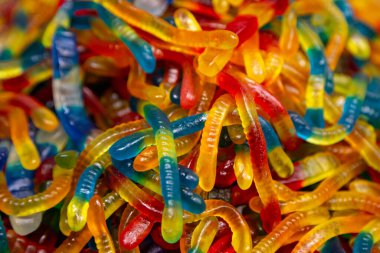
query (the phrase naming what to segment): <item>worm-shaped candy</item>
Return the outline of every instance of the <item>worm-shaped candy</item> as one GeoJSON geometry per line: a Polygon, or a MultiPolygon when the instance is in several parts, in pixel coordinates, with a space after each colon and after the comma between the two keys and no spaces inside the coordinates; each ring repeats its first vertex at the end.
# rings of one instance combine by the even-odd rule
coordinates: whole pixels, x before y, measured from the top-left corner
{"type": "Polygon", "coordinates": [[[230,112],[236,102],[233,99],[230,94],[225,94],[218,98],[209,112],[202,135],[201,142],[200,151],[195,171],[196,171],[199,176],[199,184],[202,189],[206,191],[210,191],[214,187],[216,175],[216,168],[218,145],[223,121],[228,113],[230,112]]]}
{"type": "Polygon", "coordinates": [[[337,169],[335,173],[320,183],[318,187],[313,191],[292,199],[288,201],[281,204],[281,212],[284,214],[289,213],[295,211],[299,211],[308,210],[317,206],[325,202],[334,195],[334,193],[347,183],[353,178],[360,174],[366,169],[366,165],[363,160],[353,160],[344,164],[337,169]]]}
{"type": "Polygon", "coordinates": [[[361,76],[356,76],[352,81],[352,85],[354,85],[353,94],[347,96],[344,106],[342,115],[337,124],[329,127],[325,128],[310,127],[308,123],[300,117],[297,113],[289,112],[297,131],[297,135],[301,138],[309,142],[314,144],[325,145],[329,145],[337,143],[343,139],[352,132],[359,115],[361,109],[361,105],[363,101],[365,94],[365,89],[366,85],[365,82],[361,76]]]}
{"type": "Polygon", "coordinates": [[[112,15],[105,9],[98,5],[97,10],[99,14],[102,19],[116,36],[122,40],[128,47],[132,53],[139,64],[143,69],[147,73],[152,73],[155,68],[156,64],[156,60],[154,57],[151,46],[147,42],[140,38],[136,32],[127,24],[122,20],[112,15]]]}
{"type": "Polygon", "coordinates": [[[332,196],[326,203],[327,207],[332,210],[348,210],[350,209],[355,210],[359,210],[363,211],[377,215],[379,207],[379,201],[380,201],[379,197],[366,194],[348,191],[339,191],[332,196]]]}
{"type": "MultiPolygon", "coordinates": [[[[22,198],[29,197],[35,194],[34,185],[34,171],[26,170],[23,168],[13,146],[9,151],[9,156],[7,161],[7,165],[5,171],[5,175],[7,183],[7,187],[12,195],[17,198],[22,198]]],[[[42,219],[42,213],[37,213],[26,216],[19,217],[12,215],[9,216],[10,223],[17,234],[21,235],[25,235],[29,234],[34,231],[40,226],[42,219]]]]}
{"type": "Polygon", "coordinates": [[[321,223],[326,222],[329,218],[329,214],[327,208],[320,207],[313,210],[302,212],[296,212],[289,215],[276,226],[276,228],[267,235],[253,248],[252,252],[259,253],[273,253],[277,251],[280,247],[286,243],[288,239],[300,229],[306,226],[313,225],[317,225],[321,223]]]}
{"type": "Polygon", "coordinates": [[[221,218],[226,221],[230,228],[232,232],[232,245],[234,249],[238,252],[245,253],[252,252],[252,241],[247,222],[244,219],[238,211],[231,205],[223,201],[219,200],[206,200],[206,211],[199,215],[191,215],[185,213],[184,217],[184,221],[187,223],[197,221],[207,217],[213,216],[217,216],[221,218]]]}
{"type": "Polygon", "coordinates": [[[172,243],[178,241],[182,233],[182,204],[180,192],[179,177],[177,162],[177,157],[175,147],[173,132],[170,126],[169,120],[163,112],[158,108],[150,104],[148,104],[143,106],[144,115],[147,121],[152,126],[156,143],[160,165],[161,189],[165,204],[162,219],[162,235],[165,240],[172,243]]]}
{"type": "Polygon", "coordinates": [[[233,166],[235,175],[236,177],[238,186],[243,190],[247,190],[252,184],[253,180],[253,170],[252,165],[250,159],[250,150],[248,145],[244,144],[240,145],[235,145],[235,153],[236,153],[233,166]]]}
{"type": "Polygon", "coordinates": [[[67,210],[67,219],[69,227],[73,231],[80,231],[86,224],[89,205],[89,201],[94,194],[96,184],[100,176],[103,172],[105,168],[111,165],[111,159],[108,154],[106,154],[99,158],[98,158],[96,162],[88,167],[81,175],[76,186],[75,194],[68,205],[67,210]]]}
{"type": "Polygon", "coordinates": [[[304,236],[301,239],[298,243],[293,249],[292,253],[302,253],[313,252],[321,246],[325,242],[329,239],[335,236],[343,234],[352,233],[358,233],[374,216],[363,214],[355,215],[333,218],[324,223],[320,224],[315,227],[304,236]]]}
{"type": "Polygon", "coordinates": [[[366,225],[363,228],[355,239],[353,249],[353,253],[370,253],[374,244],[379,241],[380,237],[380,220],[379,218],[375,218],[366,225]]]}
{"type": "Polygon", "coordinates": [[[89,205],[88,218],[87,224],[89,229],[95,240],[97,249],[101,253],[112,253],[116,252],[114,244],[106,224],[106,219],[104,211],[102,199],[99,195],[95,195],[95,196],[91,198],[89,205]]]}
{"type": "MultiPolygon", "coordinates": [[[[380,148],[375,145],[365,138],[363,136],[357,128],[355,127],[351,133],[351,134],[347,135],[345,139],[363,158],[368,164],[376,170],[380,171],[380,148]]],[[[333,103],[328,97],[325,97],[325,108],[327,119],[332,125],[339,119],[340,111],[333,103]]]]}
{"type": "Polygon", "coordinates": [[[280,221],[280,213],[278,200],[274,192],[271,175],[269,169],[267,158],[265,141],[258,117],[253,99],[248,96],[247,91],[242,88],[240,92],[235,95],[236,102],[250,150],[250,154],[253,172],[253,178],[260,197],[263,201],[264,207],[261,214],[264,223],[263,225],[267,231],[271,231],[273,227],[280,221]],[[271,213],[270,218],[267,214],[271,213]]]}
{"type": "Polygon", "coordinates": [[[86,138],[94,127],[85,110],[83,102],[80,75],[79,62],[79,58],[76,41],[75,34],[63,28],[59,28],[56,32],[54,37],[52,53],[54,74],[53,83],[53,91],[54,103],[57,114],[66,132],[73,141],[81,148],[86,138]]]}
{"type": "Polygon", "coordinates": [[[270,118],[279,138],[283,144],[285,148],[291,150],[295,149],[298,145],[298,141],[296,135],[296,130],[292,121],[287,111],[281,103],[269,92],[261,85],[259,85],[250,79],[244,74],[235,68],[231,67],[219,74],[219,85],[223,87],[224,84],[230,86],[225,89],[235,89],[238,87],[243,86],[247,88],[249,92],[248,93],[252,95],[256,103],[270,118]]]}
{"type": "Polygon", "coordinates": [[[324,92],[326,84],[326,79],[325,72],[326,74],[327,63],[324,55],[323,46],[317,34],[309,27],[307,23],[300,21],[298,23],[298,34],[301,46],[306,53],[308,57],[310,64],[310,75],[307,83],[305,96],[306,102],[306,113],[304,117],[306,122],[312,126],[323,128],[324,127],[323,106],[324,99],[323,101],[324,92]]]}
{"type": "MultiPolygon", "coordinates": [[[[208,115],[207,113],[201,113],[203,114],[198,114],[174,121],[170,123],[170,127],[173,131],[174,138],[178,138],[184,136],[197,132],[203,129],[206,120],[208,115]]],[[[112,145],[112,146],[109,150],[111,157],[117,160],[124,160],[132,158],[131,154],[124,151],[129,147],[136,145],[142,145],[143,142],[139,136],[143,136],[145,138],[141,133],[137,133],[133,135],[136,135],[126,138],[122,138],[112,145]],[[138,140],[133,143],[130,143],[130,140],[138,140]]],[[[151,129],[143,131],[152,131],[151,129]]]]}
{"type": "Polygon", "coordinates": [[[139,249],[139,244],[148,236],[151,231],[153,227],[154,223],[151,219],[146,216],[142,214],[138,214],[130,218],[130,220],[123,230],[119,234],[119,239],[121,243],[121,247],[126,249],[135,251],[139,249]]]}
{"type": "MultiPolygon", "coordinates": [[[[226,50],[213,48],[206,48],[200,55],[197,59],[198,61],[197,67],[197,71],[198,71],[204,75],[212,77],[219,73],[227,63],[231,57],[233,50],[231,49],[226,50]]],[[[174,14],[174,20],[178,28],[191,31],[202,31],[202,29],[197,21],[191,12],[185,9],[178,9],[174,14]]]]}
{"type": "MultiPolygon", "coordinates": [[[[95,138],[92,142],[89,143],[86,147],[81,153],[75,166],[73,174],[73,178],[70,190],[67,197],[71,200],[71,198],[74,194],[78,180],[79,180],[80,176],[87,167],[96,161],[99,157],[103,156],[107,152],[111,145],[121,138],[126,136],[141,129],[148,127],[147,121],[143,120],[139,120],[131,122],[121,124],[109,129],[95,138]]],[[[69,202],[65,201],[61,210],[60,223],[61,230],[68,234],[69,232],[69,228],[67,224],[67,206],[69,202]]]]}
{"type": "MultiPolygon", "coordinates": [[[[79,232],[71,232],[70,234],[54,252],[55,253],[80,252],[90,239],[91,239],[92,235],[88,227],[86,227],[79,232]]],[[[112,215],[116,210],[122,206],[125,202],[116,192],[112,192],[103,197],[104,211],[106,219],[112,215]]]]}
{"type": "Polygon", "coordinates": [[[298,51],[299,47],[299,41],[297,33],[297,16],[293,8],[291,6],[285,13],[283,16],[281,23],[281,34],[279,40],[279,46],[284,54],[288,56],[292,56],[293,55],[298,51]]]}
{"type": "Polygon", "coordinates": [[[263,201],[264,207],[261,212],[263,222],[263,226],[267,231],[271,231],[274,226],[281,220],[278,200],[276,195],[274,189],[267,159],[266,146],[262,130],[260,126],[254,99],[248,95],[253,92],[247,88],[251,87],[242,86],[233,76],[223,72],[218,76],[218,82],[221,87],[233,95],[234,95],[238,110],[250,150],[251,161],[253,170],[253,178],[260,197],[263,201]],[[272,215],[269,217],[269,212],[272,215]]]}
{"type": "Polygon", "coordinates": [[[266,78],[266,72],[265,63],[259,47],[259,33],[255,32],[250,38],[241,45],[240,49],[243,55],[244,65],[248,77],[258,83],[262,83],[266,78]]]}
{"type": "Polygon", "coordinates": [[[0,173],[0,182],[1,188],[0,197],[2,200],[0,204],[0,210],[5,213],[9,215],[27,216],[28,215],[33,214],[47,210],[53,207],[61,201],[65,197],[68,192],[70,187],[71,179],[72,169],[64,169],[56,166],[54,170],[53,181],[51,185],[44,191],[35,195],[23,198],[18,199],[12,196],[10,192],[8,191],[3,173],[0,173]]]}
{"type": "Polygon", "coordinates": [[[330,16],[334,23],[333,27],[334,27],[326,47],[325,54],[330,68],[334,70],[343,51],[347,40],[348,34],[348,27],[347,22],[343,14],[333,2],[334,1],[316,1],[312,6],[308,6],[304,3],[297,2],[294,7],[298,15],[306,15],[314,13],[322,12],[326,12],[330,16]]]}
{"type": "MultiPolygon", "coordinates": [[[[135,236],[133,239],[122,234],[125,229],[132,220],[140,214],[136,209],[131,206],[131,205],[127,204],[121,216],[119,225],[118,230],[119,239],[119,244],[122,245],[121,247],[128,245],[133,245],[135,242],[139,244],[140,241],[143,240],[138,237],[135,236]],[[124,238],[129,239],[128,241],[124,240],[124,238]]],[[[121,249],[119,250],[123,253],[135,253],[135,251],[130,251],[125,249],[121,249]]],[[[135,231],[132,231],[132,236],[141,231],[138,228],[134,227],[135,231]]],[[[139,250],[138,246],[131,250],[137,250],[138,253],[138,249],[139,250]]],[[[129,230],[125,232],[129,232],[132,230],[129,230]]]]}
{"type": "Polygon", "coordinates": [[[34,52],[34,53],[26,56],[20,59],[9,60],[5,61],[0,61],[0,80],[8,79],[11,78],[16,77],[22,74],[28,69],[48,59],[49,56],[50,55],[44,52],[34,52]]]}
{"type": "MultiPolygon", "coordinates": [[[[134,165],[133,166],[135,170],[140,171],[145,171],[159,166],[157,151],[157,146],[151,146],[146,148],[137,155],[134,161],[134,165]]],[[[175,140],[177,155],[179,157],[184,155],[191,151],[198,142],[200,136],[200,132],[181,137],[175,140]]]]}
{"type": "Polygon", "coordinates": [[[10,127],[11,139],[21,163],[24,168],[30,170],[35,170],[39,166],[41,162],[39,154],[37,149],[35,145],[29,136],[28,123],[26,115],[23,110],[17,107],[8,107],[7,111],[10,127]]]}
{"type": "Polygon", "coordinates": [[[28,95],[15,93],[11,92],[2,92],[0,95],[0,101],[1,99],[0,105],[3,106],[8,104],[22,108],[28,116],[30,116],[32,120],[34,125],[38,128],[49,132],[53,131],[58,127],[59,123],[57,118],[54,113],[53,113],[47,108],[41,104],[36,100],[28,95]]]}
{"type": "Polygon", "coordinates": [[[192,234],[191,245],[191,249],[187,252],[196,253],[200,253],[207,252],[211,245],[212,241],[213,241],[218,230],[218,227],[219,223],[217,218],[215,217],[204,217],[200,222],[194,230],[192,234]]]}
{"type": "Polygon", "coordinates": [[[271,125],[266,120],[259,116],[259,121],[265,138],[268,157],[269,161],[276,172],[281,178],[287,178],[292,175],[294,171],[294,167],[292,162],[289,157],[285,152],[282,147],[277,136],[277,135],[271,125]]]}
{"type": "Polygon", "coordinates": [[[352,191],[369,194],[374,196],[378,196],[380,193],[380,185],[377,184],[377,183],[362,179],[356,179],[349,184],[349,189],[352,191]]]}
{"type": "MultiPolygon", "coordinates": [[[[204,211],[205,206],[204,201],[199,195],[191,191],[197,186],[198,182],[198,176],[188,169],[180,165],[179,164],[180,171],[179,169],[181,189],[180,191],[183,207],[183,209],[188,211],[194,213],[198,214],[204,211]]],[[[155,171],[137,172],[132,168],[132,161],[130,160],[120,161],[114,160],[113,165],[125,176],[129,178],[133,181],[162,196],[162,193],[160,183],[160,176],[155,171]]]]}
{"type": "Polygon", "coordinates": [[[238,43],[238,37],[233,33],[229,31],[222,31],[218,30],[205,32],[201,31],[188,31],[176,29],[165,21],[136,8],[131,4],[127,2],[123,2],[121,3],[115,0],[107,1],[95,0],[114,15],[125,21],[127,23],[149,33],[154,35],[164,41],[181,46],[200,47],[212,47],[222,49],[233,49],[238,43]],[[187,38],[193,38],[190,40],[187,38]]]}
{"type": "Polygon", "coordinates": [[[305,157],[305,158],[294,163],[294,174],[288,178],[279,180],[281,182],[285,184],[295,190],[311,185],[320,181],[328,177],[333,174],[340,164],[339,158],[331,153],[327,152],[318,152],[313,155],[305,157]]]}

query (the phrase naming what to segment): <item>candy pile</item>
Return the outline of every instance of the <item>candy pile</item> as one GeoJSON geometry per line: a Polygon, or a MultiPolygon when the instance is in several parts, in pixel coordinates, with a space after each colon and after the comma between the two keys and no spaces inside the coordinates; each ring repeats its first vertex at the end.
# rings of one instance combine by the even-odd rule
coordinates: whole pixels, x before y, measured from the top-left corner
{"type": "Polygon", "coordinates": [[[0,214],[0,252],[189,252],[198,253],[239,252],[380,252],[380,137],[380,2],[376,0],[211,0],[88,0],[2,0],[0,4],[0,214]]]}

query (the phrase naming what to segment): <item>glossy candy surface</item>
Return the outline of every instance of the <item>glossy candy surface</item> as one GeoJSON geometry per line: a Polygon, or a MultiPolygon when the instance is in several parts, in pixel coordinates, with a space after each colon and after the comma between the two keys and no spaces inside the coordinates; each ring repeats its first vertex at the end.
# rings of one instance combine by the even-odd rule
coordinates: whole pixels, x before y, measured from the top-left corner
{"type": "Polygon", "coordinates": [[[59,0],[2,0],[0,8],[0,252],[60,252],[64,253],[97,252],[169,252],[194,253],[335,252],[380,252],[380,44],[380,5],[377,0],[316,0],[310,1],[254,0],[59,0]]]}

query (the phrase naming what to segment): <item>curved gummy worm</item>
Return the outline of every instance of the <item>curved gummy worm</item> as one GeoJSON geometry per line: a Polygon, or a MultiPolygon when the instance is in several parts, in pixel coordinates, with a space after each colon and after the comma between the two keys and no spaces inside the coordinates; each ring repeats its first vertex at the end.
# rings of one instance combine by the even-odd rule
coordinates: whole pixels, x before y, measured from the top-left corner
{"type": "Polygon", "coordinates": [[[266,155],[266,146],[265,141],[256,110],[255,103],[252,98],[249,97],[245,90],[241,87],[241,91],[235,95],[236,103],[250,150],[250,155],[253,172],[253,178],[260,197],[263,201],[264,207],[261,213],[262,218],[264,222],[263,226],[267,231],[271,231],[274,226],[280,221],[280,211],[277,197],[274,190],[271,176],[266,155]],[[267,215],[271,213],[270,217],[267,215]]]}
{"type": "Polygon", "coordinates": [[[325,152],[319,152],[294,163],[294,174],[288,178],[279,180],[281,183],[285,184],[295,190],[311,185],[320,181],[332,175],[339,166],[341,161],[336,156],[331,153],[325,152]]]}
{"type": "Polygon", "coordinates": [[[253,170],[252,165],[250,159],[250,150],[248,145],[244,144],[240,145],[235,145],[235,157],[233,167],[238,186],[243,190],[247,190],[252,185],[253,179],[253,170]]]}
{"type": "Polygon", "coordinates": [[[181,46],[200,47],[212,47],[222,49],[230,49],[236,47],[238,43],[238,37],[233,33],[229,31],[222,31],[218,30],[206,32],[200,31],[190,31],[180,30],[172,26],[165,21],[136,8],[131,4],[127,2],[119,2],[115,0],[108,1],[98,0],[93,0],[100,4],[114,15],[125,21],[127,23],[149,33],[154,35],[164,41],[181,46]],[[193,38],[190,40],[187,38],[193,38]]]}
{"type": "MultiPolygon", "coordinates": [[[[193,172],[182,165],[178,165],[179,169],[179,173],[181,188],[181,197],[184,210],[194,213],[198,214],[204,211],[205,207],[204,200],[197,194],[191,191],[193,189],[197,186],[198,182],[198,176],[193,172]]],[[[132,168],[133,161],[129,160],[121,161],[113,160],[113,164],[122,174],[130,179],[135,182],[160,195],[162,194],[160,183],[160,178],[159,174],[152,170],[144,172],[137,172],[132,168]]]]}
{"type": "Polygon", "coordinates": [[[379,241],[380,237],[380,220],[379,218],[375,218],[366,225],[364,227],[360,232],[355,239],[353,249],[353,253],[370,253],[374,244],[379,241]]]}
{"type": "Polygon", "coordinates": [[[173,131],[171,129],[169,120],[165,114],[160,109],[155,106],[150,104],[143,105],[143,113],[147,121],[151,126],[153,130],[157,148],[159,162],[161,189],[165,204],[163,212],[161,229],[162,227],[162,235],[165,240],[172,243],[178,241],[182,233],[182,202],[180,192],[179,174],[178,172],[177,157],[175,147],[173,131]]]}
{"type": "Polygon", "coordinates": [[[275,253],[280,247],[286,243],[288,239],[300,229],[306,226],[313,225],[317,225],[321,223],[326,222],[329,218],[329,214],[327,208],[320,207],[309,211],[301,212],[296,212],[289,215],[276,226],[276,228],[267,235],[254,247],[252,252],[259,253],[275,253]]]}
{"type": "Polygon", "coordinates": [[[122,20],[116,17],[111,14],[106,10],[100,6],[97,9],[97,10],[101,18],[107,25],[115,35],[123,41],[131,51],[134,56],[139,64],[143,69],[147,73],[151,73],[154,71],[156,64],[156,60],[153,54],[151,46],[147,42],[140,38],[136,32],[127,24],[122,20]]]}
{"type": "Polygon", "coordinates": [[[327,87],[326,83],[327,81],[326,75],[327,63],[324,55],[322,42],[320,40],[317,34],[303,21],[298,21],[298,33],[301,45],[303,49],[306,53],[309,59],[310,65],[310,75],[307,83],[306,90],[305,98],[306,102],[306,113],[304,117],[306,121],[312,126],[318,127],[320,128],[324,127],[323,107],[324,99],[323,101],[325,87],[327,87]]]}
{"type": "Polygon", "coordinates": [[[235,102],[233,98],[229,94],[225,94],[218,98],[209,112],[203,131],[201,140],[200,151],[195,170],[199,176],[199,183],[201,188],[206,191],[210,191],[214,187],[216,175],[216,168],[218,149],[218,145],[223,121],[228,113],[229,113],[234,106],[235,102]]]}
{"type": "Polygon", "coordinates": [[[377,184],[377,183],[362,179],[356,179],[349,184],[349,190],[357,192],[364,193],[372,195],[377,196],[380,194],[380,185],[377,184]]]}
{"type": "Polygon", "coordinates": [[[34,143],[31,139],[29,135],[29,131],[28,126],[29,126],[25,112],[21,109],[17,107],[7,107],[5,112],[8,116],[10,128],[11,139],[21,163],[24,168],[29,170],[33,170],[37,169],[41,162],[40,156],[39,156],[37,148],[34,143]]]}
{"type": "Polygon", "coordinates": [[[91,198],[89,205],[88,218],[87,224],[89,229],[95,240],[97,249],[101,253],[112,253],[116,252],[115,249],[112,238],[106,224],[106,219],[103,207],[103,203],[101,198],[99,195],[95,195],[95,196],[91,198]]]}
{"type": "Polygon", "coordinates": [[[191,248],[188,252],[194,253],[198,253],[207,252],[211,245],[212,241],[213,241],[218,230],[218,227],[219,223],[217,218],[215,217],[204,217],[200,222],[194,230],[192,234],[191,244],[191,248]]]}
{"type": "Polygon", "coordinates": [[[67,207],[67,219],[69,227],[73,231],[80,231],[86,224],[89,205],[89,201],[94,194],[96,184],[99,178],[105,169],[107,167],[111,165],[111,159],[108,154],[106,154],[99,158],[98,158],[96,162],[85,169],[85,170],[81,175],[76,186],[74,197],[71,200],[67,207]]]}
{"type": "Polygon", "coordinates": [[[321,145],[329,145],[334,144],[342,140],[353,131],[355,124],[358,119],[365,94],[365,89],[366,85],[365,82],[361,76],[356,76],[352,81],[352,85],[354,85],[353,94],[348,95],[345,102],[342,115],[337,124],[326,128],[322,128],[312,127],[303,119],[295,112],[289,112],[289,113],[296,128],[297,134],[299,137],[311,143],[321,145]]]}
{"type": "Polygon", "coordinates": [[[184,218],[184,222],[188,223],[197,221],[207,217],[213,216],[217,216],[221,218],[226,221],[230,228],[232,232],[232,245],[234,249],[238,252],[245,253],[252,252],[252,240],[250,235],[249,228],[247,223],[241,215],[233,206],[228,203],[221,200],[205,200],[206,204],[206,211],[199,215],[191,215],[185,214],[184,218]]]}
{"type": "MultiPolygon", "coordinates": [[[[92,235],[88,227],[86,227],[79,232],[71,232],[70,234],[61,244],[54,252],[57,253],[80,252],[82,249],[88,242],[91,239],[92,235]]],[[[112,192],[103,197],[104,211],[106,219],[109,217],[125,203],[125,202],[116,192],[112,192]]]]}
{"type": "Polygon", "coordinates": [[[334,195],[334,193],[347,183],[353,178],[360,174],[366,169],[366,165],[363,160],[353,160],[344,164],[337,169],[335,173],[320,183],[317,188],[313,191],[297,197],[290,200],[281,204],[281,213],[286,214],[295,211],[299,211],[308,210],[312,208],[316,207],[325,202],[334,195]]]}
{"type": "Polygon", "coordinates": [[[247,77],[246,75],[235,68],[231,67],[226,69],[218,75],[218,83],[221,87],[229,92],[235,93],[238,92],[238,87],[243,86],[254,99],[255,103],[269,116],[279,138],[286,149],[292,150],[296,149],[299,143],[296,136],[296,130],[292,121],[285,107],[269,92],[261,85],[259,85],[247,77]]]}
{"type": "MultiPolygon", "coordinates": [[[[137,171],[145,171],[159,166],[159,164],[156,146],[149,146],[139,153],[134,160],[133,168],[137,171]]],[[[200,132],[196,132],[196,133],[181,137],[175,140],[177,155],[177,157],[183,156],[192,150],[198,142],[200,137],[200,132]]]]}
{"type": "MultiPolygon", "coordinates": [[[[206,120],[208,115],[207,113],[201,113],[203,114],[198,114],[174,121],[170,123],[170,127],[173,131],[173,138],[177,138],[191,134],[199,131],[203,129],[206,120]]],[[[132,137],[122,138],[112,145],[112,147],[108,150],[112,158],[118,160],[124,160],[132,158],[128,152],[125,152],[126,148],[131,146],[130,143],[130,138],[135,139],[139,139],[133,136],[132,137]]],[[[141,133],[135,133],[136,136],[141,136],[141,133]]],[[[153,131],[151,130],[143,130],[146,131],[153,131]]],[[[140,141],[139,144],[144,142],[140,141]]]]}
{"type": "Polygon", "coordinates": [[[348,191],[339,191],[332,196],[326,203],[327,208],[334,210],[358,210],[368,212],[376,215],[378,213],[379,205],[379,201],[380,201],[379,197],[366,194],[348,191]]]}
{"type": "Polygon", "coordinates": [[[43,192],[28,197],[22,198],[16,198],[11,195],[6,186],[5,178],[3,173],[0,173],[0,190],[1,188],[0,197],[2,200],[0,204],[0,210],[5,213],[9,215],[25,216],[33,214],[47,210],[53,207],[61,201],[65,197],[68,192],[70,188],[72,170],[64,169],[57,166],[55,168],[52,184],[43,192]]]}
{"type": "Polygon", "coordinates": [[[3,91],[0,95],[0,106],[4,106],[4,105],[8,104],[22,108],[28,116],[30,116],[35,126],[40,129],[47,131],[52,131],[56,130],[59,125],[58,120],[54,113],[53,113],[47,108],[40,103],[32,97],[27,95],[11,92],[5,92],[3,91]]]}
{"type": "Polygon", "coordinates": [[[81,82],[79,64],[79,59],[75,35],[71,32],[63,28],[59,28],[54,35],[52,53],[54,74],[53,83],[53,91],[54,103],[57,114],[66,132],[73,141],[82,149],[82,147],[86,138],[94,127],[93,124],[88,117],[84,107],[82,95],[81,82]]]}
{"type": "Polygon", "coordinates": [[[293,249],[292,253],[299,253],[314,252],[320,246],[329,239],[336,236],[343,234],[352,233],[358,233],[374,216],[363,214],[358,214],[360,215],[355,215],[333,218],[328,221],[318,225],[315,227],[304,236],[301,239],[298,243],[293,249]]]}
{"type": "MultiPolygon", "coordinates": [[[[35,194],[34,186],[34,171],[24,169],[20,162],[19,158],[15,151],[14,147],[11,147],[9,151],[9,156],[7,161],[7,165],[5,169],[5,175],[7,183],[7,187],[12,195],[17,198],[22,198],[29,197],[35,194]]],[[[36,230],[40,226],[42,219],[42,213],[31,214],[31,215],[22,217],[18,217],[13,215],[9,216],[9,219],[13,229],[17,233],[21,235],[26,235],[36,230]]]]}
{"type": "Polygon", "coordinates": [[[28,55],[23,58],[19,59],[12,60],[6,61],[0,61],[0,80],[8,79],[11,78],[16,77],[24,73],[27,69],[32,67],[44,61],[49,58],[49,54],[48,54],[44,52],[35,52],[34,54],[28,55]]]}
{"type": "Polygon", "coordinates": [[[293,174],[294,170],[293,164],[289,157],[285,152],[282,147],[277,136],[277,135],[271,125],[266,120],[259,116],[259,121],[265,138],[268,157],[269,161],[276,172],[281,178],[287,178],[293,174]]]}

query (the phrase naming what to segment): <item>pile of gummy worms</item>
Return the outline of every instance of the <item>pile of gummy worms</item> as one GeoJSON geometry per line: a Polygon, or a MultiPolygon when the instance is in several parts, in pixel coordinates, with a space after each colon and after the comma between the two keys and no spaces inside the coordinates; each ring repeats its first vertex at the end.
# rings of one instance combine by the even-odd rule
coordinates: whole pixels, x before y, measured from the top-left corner
{"type": "Polygon", "coordinates": [[[21,252],[128,252],[257,253],[280,252],[363,253],[380,252],[380,109],[380,4],[377,0],[149,0],[18,0],[2,0],[0,7],[0,253],[21,252]]]}

